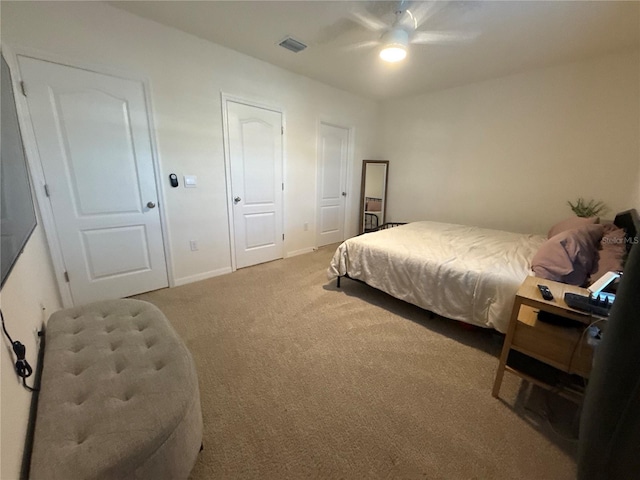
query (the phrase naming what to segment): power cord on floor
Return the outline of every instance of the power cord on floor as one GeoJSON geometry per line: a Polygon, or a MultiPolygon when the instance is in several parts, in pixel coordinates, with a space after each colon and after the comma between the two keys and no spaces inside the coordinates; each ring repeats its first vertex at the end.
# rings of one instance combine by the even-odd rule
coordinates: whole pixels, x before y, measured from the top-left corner
{"type": "Polygon", "coordinates": [[[33,374],[33,370],[26,359],[26,347],[20,342],[12,339],[6,328],[4,317],[0,309],[0,316],[2,323],[2,328],[5,335],[11,344],[13,351],[16,356],[15,370],[17,375],[22,378],[23,385],[29,392],[34,392],[39,390],[26,384],[26,379],[33,374]]]}
{"type": "Polygon", "coordinates": [[[573,365],[574,357],[576,356],[576,352],[578,352],[578,357],[581,357],[582,351],[582,344],[586,334],[590,331],[591,328],[601,322],[606,320],[605,318],[601,318],[593,321],[587,326],[583,328],[583,330],[577,341],[575,342],[570,358],[568,368],[568,370],[570,373],[573,365]]]}

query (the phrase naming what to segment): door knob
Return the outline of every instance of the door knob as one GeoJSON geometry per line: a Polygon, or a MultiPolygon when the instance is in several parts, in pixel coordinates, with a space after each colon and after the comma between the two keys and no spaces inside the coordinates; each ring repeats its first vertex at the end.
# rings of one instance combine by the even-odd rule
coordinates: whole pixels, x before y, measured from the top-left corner
{"type": "Polygon", "coordinates": [[[234,199],[234,203],[236,203],[236,204],[240,202],[241,201],[241,197],[237,196],[234,199]]]}
{"type": "Polygon", "coordinates": [[[153,209],[156,205],[155,203],[150,201],[150,202],[147,203],[147,207],[150,209],[153,209]]]}
{"type": "Polygon", "coordinates": [[[342,196],[346,197],[347,195],[347,193],[346,192],[342,192],[342,196]]]}

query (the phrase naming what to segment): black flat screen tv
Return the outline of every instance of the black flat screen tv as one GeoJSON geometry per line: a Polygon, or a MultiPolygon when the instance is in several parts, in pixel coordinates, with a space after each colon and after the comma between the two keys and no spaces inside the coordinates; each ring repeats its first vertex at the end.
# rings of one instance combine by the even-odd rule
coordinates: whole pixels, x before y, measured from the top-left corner
{"type": "Polygon", "coordinates": [[[22,138],[18,122],[17,112],[9,66],[2,55],[0,77],[0,88],[1,92],[0,105],[1,114],[0,131],[0,244],[1,289],[5,283],[12,269],[36,226],[36,218],[22,138]]]}

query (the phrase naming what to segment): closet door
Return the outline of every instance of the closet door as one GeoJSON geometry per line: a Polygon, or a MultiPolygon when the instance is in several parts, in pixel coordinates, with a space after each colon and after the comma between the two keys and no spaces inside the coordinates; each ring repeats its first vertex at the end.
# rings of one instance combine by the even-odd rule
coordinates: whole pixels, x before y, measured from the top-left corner
{"type": "Polygon", "coordinates": [[[349,129],[321,123],[318,144],[318,169],[317,178],[318,186],[316,243],[318,247],[334,243],[342,242],[344,238],[345,208],[346,198],[346,174],[349,138],[349,129]]]}
{"type": "Polygon", "coordinates": [[[27,101],[53,212],[55,224],[74,304],[80,304],[102,299],[119,298],[169,286],[168,282],[150,137],[150,123],[147,115],[143,84],[139,82],[31,58],[19,56],[19,66],[27,93],[27,101]]]}
{"type": "Polygon", "coordinates": [[[283,170],[282,113],[229,100],[226,103],[229,156],[231,179],[231,197],[233,217],[233,230],[235,247],[236,267],[240,268],[282,258],[284,241],[283,234],[283,170]]]}

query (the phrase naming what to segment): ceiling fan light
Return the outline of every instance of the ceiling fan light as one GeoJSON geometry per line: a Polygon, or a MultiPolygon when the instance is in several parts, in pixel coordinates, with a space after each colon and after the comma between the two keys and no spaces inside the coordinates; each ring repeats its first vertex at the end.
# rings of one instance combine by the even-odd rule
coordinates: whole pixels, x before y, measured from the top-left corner
{"type": "Polygon", "coordinates": [[[403,60],[407,54],[407,48],[409,41],[408,34],[404,29],[396,28],[386,33],[381,39],[382,44],[383,46],[379,54],[381,59],[388,62],[397,62],[403,60]]]}
{"type": "Polygon", "coordinates": [[[379,55],[381,59],[387,62],[397,62],[402,60],[407,56],[407,52],[405,47],[401,46],[393,45],[395,46],[386,46],[380,51],[379,55]]]}

